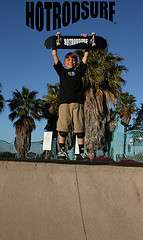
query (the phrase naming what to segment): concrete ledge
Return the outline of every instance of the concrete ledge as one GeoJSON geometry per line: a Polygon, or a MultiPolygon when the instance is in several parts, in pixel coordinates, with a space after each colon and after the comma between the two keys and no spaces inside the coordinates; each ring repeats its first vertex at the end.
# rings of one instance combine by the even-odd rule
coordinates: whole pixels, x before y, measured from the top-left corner
{"type": "Polygon", "coordinates": [[[142,240],[143,232],[143,168],[137,167],[128,168],[111,166],[81,165],[77,165],[43,163],[9,162],[5,161],[0,163],[0,240],[91,240],[142,240]]]}

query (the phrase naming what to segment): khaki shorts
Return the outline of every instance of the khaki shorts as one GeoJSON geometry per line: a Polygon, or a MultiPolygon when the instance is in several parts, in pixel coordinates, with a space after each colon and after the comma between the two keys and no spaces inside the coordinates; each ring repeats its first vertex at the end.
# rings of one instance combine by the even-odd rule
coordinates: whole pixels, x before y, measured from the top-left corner
{"type": "Polygon", "coordinates": [[[67,132],[71,130],[73,125],[73,129],[75,133],[76,133],[84,132],[84,117],[83,104],[77,103],[64,103],[59,106],[59,116],[57,124],[57,131],[60,131],[67,132]]]}

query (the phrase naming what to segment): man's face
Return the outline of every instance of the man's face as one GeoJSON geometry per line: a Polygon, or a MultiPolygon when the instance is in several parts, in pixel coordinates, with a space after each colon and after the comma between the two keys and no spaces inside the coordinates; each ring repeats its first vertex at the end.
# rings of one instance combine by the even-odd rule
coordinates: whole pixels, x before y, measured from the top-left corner
{"type": "Polygon", "coordinates": [[[68,58],[65,58],[64,63],[65,67],[69,68],[73,68],[76,67],[77,63],[75,59],[75,58],[69,56],[68,58]]]}

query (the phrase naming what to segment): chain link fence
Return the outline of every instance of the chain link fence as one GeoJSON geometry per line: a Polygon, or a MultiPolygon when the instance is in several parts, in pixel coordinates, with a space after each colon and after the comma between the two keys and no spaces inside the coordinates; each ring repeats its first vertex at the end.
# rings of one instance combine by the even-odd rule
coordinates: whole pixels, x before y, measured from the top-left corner
{"type": "MultiPolygon", "coordinates": [[[[106,157],[110,157],[112,159],[116,162],[118,162],[122,160],[132,160],[143,163],[143,131],[139,130],[131,130],[124,133],[124,129],[119,120],[118,120],[115,131],[114,131],[110,149],[110,156],[106,156],[106,157]]],[[[25,159],[24,160],[29,161],[46,161],[46,159],[50,159],[52,161],[57,160],[57,139],[53,137],[52,143],[52,147],[51,151],[43,151],[43,140],[37,142],[33,142],[32,141],[30,150],[27,154],[25,159]]],[[[14,145],[14,143],[9,143],[5,141],[1,140],[0,141],[0,160],[18,160],[18,161],[22,160],[23,161],[23,159],[18,159],[14,145]]],[[[69,159],[71,160],[75,160],[74,148],[72,148],[68,150],[69,159]]]]}

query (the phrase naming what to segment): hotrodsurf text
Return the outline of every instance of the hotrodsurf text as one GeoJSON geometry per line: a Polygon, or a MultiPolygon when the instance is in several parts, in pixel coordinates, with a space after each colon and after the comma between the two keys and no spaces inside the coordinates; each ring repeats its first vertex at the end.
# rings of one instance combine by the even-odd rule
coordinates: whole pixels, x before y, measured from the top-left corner
{"type": "Polygon", "coordinates": [[[80,1],[82,2],[76,1],[65,1],[61,3],[57,1],[51,2],[53,1],[37,1],[39,2],[31,1],[26,1],[25,11],[26,13],[26,25],[32,29],[36,29],[38,31],[42,31],[44,30],[49,31],[59,29],[62,27],[66,27],[81,20],[85,20],[89,18],[95,19],[98,18],[105,19],[109,21],[114,22],[115,10],[115,1],[80,1]]]}

